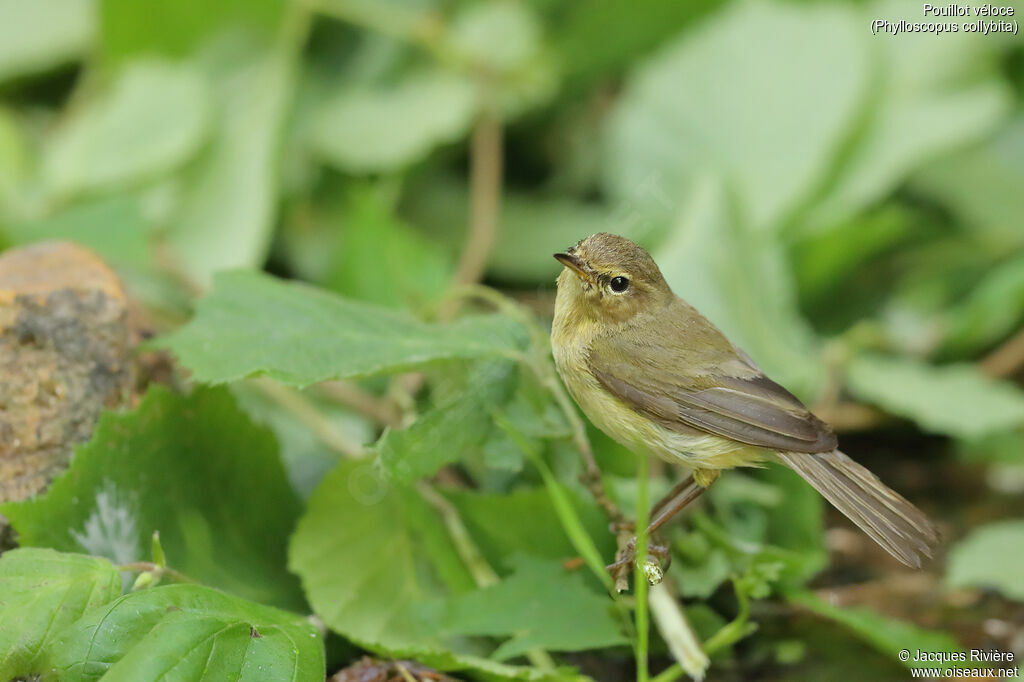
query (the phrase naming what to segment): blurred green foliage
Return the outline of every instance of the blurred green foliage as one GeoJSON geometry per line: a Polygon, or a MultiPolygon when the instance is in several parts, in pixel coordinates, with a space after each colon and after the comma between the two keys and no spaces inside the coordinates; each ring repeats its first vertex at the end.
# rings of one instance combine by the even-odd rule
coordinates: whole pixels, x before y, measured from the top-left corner
{"type": "MultiPolygon", "coordinates": [[[[598,230],[624,234],[648,246],[675,291],[699,308],[767,371],[844,430],[911,434],[900,457],[933,468],[947,449],[912,434],[936,433],[970,466],[1024,472],[1024,359],[1024,45],[1010,34],[871,36],[871,18],[919,20],[919,6],[890,0],[838,1],[728,0],[615,2],[420,0],[0,0],[0,246],[57,238],[79,241],[110,261],[165,334],[153,347],[170,348],[197,387],[190,396],[155,390],[133,411],[108,417],[46,497],[3,507],[24,544],[62,550],[21,549],[0,558],[0,674],[69,679],[159,679],[147,660],[185,660],[187,680],[204,674],[253,679],[323,679],[323,651],[309,625],[271,606],[314,612],[329,630],[380,656],[409,658],[479,679],[574,679],[573,663],[601,680],[637,645],[627,601],[608,599],[596,574],[566,574],[558,565],[593,548],[609,561],[615,546],[599,508],[580,484],[574,427],[549,373],[543,327],[558,266],[549,255],[598,230]],[[502,171],[495,243],[486,256],[485,281],[542,311],[539,317],[506,298],[447,320],[460,292],[451,285],[483,194],[479,164],[502,171]],[[153,529],[161,532],[172,567],[231,596],[202,587],[158,585],[119,597],[110,564],[71,551],[140,563],[153,529]],[[503,154],[481,153],[486,124],[500,128],[503,154]],[[49,626],[34,619],[18,634],[31,610],[56,614],[49,626]],[[594,648],[597,664],[561,654],[594,648]],[[395,375],[416,370],[420,385],[395,375]]],[[[701,636],[720,645],[712,658],[748,670],[768,648],[779,665],[796,667],[808,652],[778,628],[744,649],[749,600],[779,599],[833,621],[892,659],[900,648],[952,650],[955,640],[869,612],[829,606],[804,588],[828,564],[821,499],[788,471],[730,472],[667,538],[675,558],[668,579],[701,636]]],[[[945,584],[991,589],[1020,601],[1020,559],[1002,548],[1021,544],[1019,519],[981,525],[951,551],[945,584]]],[[[591,431],[613,500],[631,510],[637,496],[633,455],[591,431]]],[[[680,643],[654,638],[652,654],[667,662],[680,643]]],[[[657,475],[651,493],[667,491],[671,476],[657,475]]]]}

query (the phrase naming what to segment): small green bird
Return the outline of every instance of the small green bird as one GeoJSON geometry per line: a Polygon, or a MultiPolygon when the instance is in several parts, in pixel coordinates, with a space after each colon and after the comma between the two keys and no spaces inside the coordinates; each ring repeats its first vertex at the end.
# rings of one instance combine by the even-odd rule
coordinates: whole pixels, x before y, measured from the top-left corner
{"type": "Polygon", "coordinates": [[[634,452],[655,454],[663,460],[691,468],[694,475],[653,508],[649,533],[653,532],[715,480],[722,469],[774,461],[790,467],[893,556],[908,566],[921,567],[921,555],[929,556],[938,535],[926,515],[837,448],[836,434],[788,391],[772,381],[699,312],[673,293],[650,254],[628,239],[601,232],[554,256],[565,266],[557,281],[558,287],[551,340],[557,368],[571,394],[592,422],[607,434],[634,452]]]}

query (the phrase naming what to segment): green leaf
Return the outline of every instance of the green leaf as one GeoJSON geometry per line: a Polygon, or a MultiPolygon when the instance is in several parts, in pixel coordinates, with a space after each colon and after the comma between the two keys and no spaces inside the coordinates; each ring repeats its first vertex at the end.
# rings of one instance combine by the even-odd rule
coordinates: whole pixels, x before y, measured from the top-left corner
{"type": "Polygon", "coordinates": [[[24,124],[25,119],[12,109],[0,105],[0,224],[26,218],[32,213],[33,195],[37,192],[25,191],[32,181],[34,159],[30,147],[29,136],[24,124]]]}
{"type": "Polygon", "coordinates": [[[967,438],[981,436],[991,432],[1009,429],[1024,423],[1024,392],[1009,383],[984,376],[975,366],[962,364],[931,366],[911,359],[866,354],[854,357],[846,368],[850,391],[858,398],[875,404],[894,414],[914,420],[923,430],[967,438]]]}
{"type": "MultiPolygon", "coordinates": [[[[390,649],[434,641],[422,623],[418,623],[412,613],[413,604],[428,597],[430,587],[440,588],[438,578],[425,584],[417,576],[416,566],[428,554],[422,548],[423,540],[414,536],[409,505],[423,509],[424,505],[416,493],[406,488],[396,488],[376,472],[371,464],[349,461],[340,464],[324,478],[309,500],[308,507],[291,540],[288,567],[300,577],[313,609],[329,627],[355,642],[374,648],[390,649]]],[[[434,514],[428,511],[419,521],[440,530],[442,526],[434,514]]]]}
{"type": "Polygon", "coordinates": [[[185,178],[180,210],[172,219],[167,239],[175,250],[180,266],[201,285],[208,285],[213,274],[221,270],[262,265],[268,252],[277,208],[277,153],[294,79],[293,66],[282,50],[251,51],[224,44],[209,52],[204,61],[212,81],[219,83],[220,117],[212,147],[203,157],[200,165],[185,178]]]}
{"type": "MultiPolygon", "coordinates": [[[[571,199],[533,195],[509,190],[502,198],[498,233],[495,245],[488,257],[487,273],[501,281],[522,284],[550,284],[557,276],[562,266],[550,256],[564,250],[581,239],[597,232],[609,231],[643,241],[648,226],[627,210],[609,213],[605,208],[571,199]]],[[[450,178],[434,179],[413,187],[404,208],[411,221],[427,230],[454,253],[464,243],[469,195],[465,184],[450,178]]]]}
{"type": "Polygon", "coordinates": [[[540,29],[527,4],[513,0],[499,0],[495,2],[470,4],[458,14],[452,24],[450,35],[451,47],[464,59],[476,67],[486,71],[501,73],[523,68],[540,48],[540,29]]]}
{"type": "Polygon", "coordinates": [[[385,204],[379,192],[358,191],[352,193],[344,211],[337,216],[343,231],[337,251],[324,282],[327,287],[346,296],[393,307],[418,309],[437,300],[447,288],[453,269],[447,255],[436,244],[396,218],[385,204]]]}
{"type": "Polygon", "coordinates": [[[271,38],[282,23],[286,0],[221,0],[213,4],[202,0],[180,0],[170,3],[159,0],[97,0],[101,31],[101,47],[105,56],[115,61],[141,54],[162,54],[175,57],[188,55],[217,33],[229,29],[244,31],[258,38],[271,38]]]}
{"type": "Polygon", "coordinates": [[[171,349],[199,382],[221,383],[261,373],[292,385],[305,385],[329,379],[346,378],[406,370],[441,360],[503,356],[516,350],[524,340],[525,332],[508,318],[496,315],[463,318],[451,324],[429,325],[389,309],[349,300],[303,285],[252,272],[231,272],[217,276],[212,294],[198,302],[196,316],[186,325],[158,341],[158,345],[171,349]]]}
{"type": "Polygon", "coordinates": [[[624,7],[619,0],[592,0],[585,4],[569,4],[559,9],[567,16],[556,28],[553,40],[567,63],[565,71],[568,78],[589,83],[603,76],[614,76],[639,58],[649,53],[666,40],[673,37],[724,4],[724,0],[701,0],[694,2],[680,3],[673,0],[641,0],[624,20],[624,7]],[[612,41],[606,37],[613,34],[617,37],[612,41]]]}
{"type": "Polygon", "coordinates": [[[209,88],[201,73],[184,65],[157,61],[138,61],[126,66],[118,75],[108,91],[98,92],[92,101],[73,110],[73,114],[51,137],[43,165],[45,180],[51,191],[60,196],[137,183],[174,169],[195,155],[208,134],[211,118],[209,88]]]}
{"type": "Polygon", "coordinates": [[[773,378],[806,399],[815,396],[824,377],[816,338],[797,308],[794,287],[782,247],[775,234],[748,230],[730,207],[721,184],[708,177],[697,184],[678,230],[652,253],[673,290],[704,314],[773,378]]]}
{"type": "Polygon", "coordinates": [[[420,160],[437,146],[463,137],[469,129],[477,104],[472,83],[462,77],[439,71],[425,71],[407,76],[401,81],[386,88],[371,89],[364,86],[343,91],[325,103],[318,115],[311,132],[310,143],[315,151],[337,168],[357,173],[371,173],[395,170],[420,160]]]}
{"type": "Polygon", "coordinates": [[[110,196],[74,206],[50,218],[14,226],[7,231],[14,242],[20,244],[48,240],[70,240],[92,249],[106,261],[114,265],[144,265],[149,259],[146,228],[138,201],[122,196],[110,196]]]}
{"type": "Polygon", "coordinates": [[[95,34],[94,3],[90,0],[0,0],[0,82],[19,76],[44,71],[77,58],[86,52],[95,34]]]}
{"type": "Polygon", "coordinates": [[[1024,602],[1024,574],[1020,571],[1024,561],[1024,520],[1015,519],[986,524],[973,529],[969,535],[955,544],[950,550],[947,562],[946,583],[953,587],[974,587],[994,589],[1011,599],[1024,602]]]}
{"type": "MultiPolygon", "coordinates": [[[[255,422],[272,428],[280,445],[281,459],[293,489],[304,499],[308,498],[323,476],[337,464],[338,453],[327,448],[318,435],[311,430],[309,424],[292,411],[283,406],[255,382],[241,381],[228,385],[241,407],[255,422]]],[[[378,437],[378,427],[366,418],[351,411],[334,401],[323,399],[312,390],[301,394],[333,429],[353,443],[368,446],[378,437]]]]}
{"type": "Polygon", "coordinates": [[[515,384],[516,364],[510,361],[485,361],[474,364],[457,379],[449,377],[449,382],[455,384],[434,401],[433,407],[407,428],[387,431],[378,444],[381,464],[388,473],[405,482],[433,475],[443,466],[460,459],[468,448],[481,445],[492,426],[492,412],[509,397],[515,384]]]}
{"type": "Polygon", "coordinates": [[[325,674],[324,650],[317,629],[302,617],[196,585],[173,585],[152,588],[125,595],[108,605],[94,609],[59,634],[49,651],[47,662],[62,682],[87,682],[101,679],[105,682],[145,682],[171,679],[192,680],[231,680],[261,682],[268,680],[292,680],[296,682],[322,682],[325,674]]]}
{"type": "Polygon", "coordinates": [[[1020,228],[1020,216],[1024,215],[1024,194],[1019,190],[1024,184],[1024,114],[1019,113],[996,134],[982,144],[971,146],[937,160],[921,170],[912,182],[913,186],[947,205],[969,226],[991,233],[994,243],[1022,246],[1024,242],[1020,228]]]}
{"type": "Polygon", "coordinates": [[[834,3],[819,5],[761,1],[732,4],[662,49],[632,75],[612,117],[606,148],[606,185],[615,199],[665,218],[671,217],[675,197],[687,194],[699,173],[717,173],[738,196],[741,216],[756,230],[773,227],[815,189],[858,111],[868,83],[868,51],[860,23],[851,7],[834,3]]]}
{"type": "MultiPolygon", "coordinates": [[[[497,568],[512,569],[515,556],[532,556],[540,559],[563,560],[575,557],[577,553],[562,527],[549,495],[542,487],[500,494],[454,490],[445,491],[445,496],[453,503],[482,553],[491,565],[497,568]]],[[[602,556],[613,557],[616,550],[614,539],[608,531],[608,520],[592,500],[570,489],[566,492],[588,535],[594,539],[602,556]]]]}
{"type": "MultiPolygon", "coordinates": [[[[919,650],[927,652],[962,652],[961,648],[954,638],[946,633],[923,629],[911,624],[892,619],[865,608],[835,606],[817,597],[814,593],[801,591],[788,594],[787,600],[816,614],[845,626],[864,641],[882,653],[895,658],[901,649],[907,649],[912,654],[919,650]]],[[[934,662],[927,666],[944,668],[959,667],[954,663],[944,663],[934,662]]],[[[921,667],[918,663],[911,661],[902,661],[906,667],[921,667]]]]}
{"type": "Polygon", "coordinates": [[[515,571],[511,576],[488,588],[452,598],[446,606],[443,627],[453,633],[471,635],[512,636],[493,653],[496,660],[504,660],[522,655],[534,647],[558,651],[576,651],[629,644],[611,611],[612,603],[607,594],[595,592],[585,585],[582,574],[567,572],[560,563],[521,557],[515,561],[515,571]]]}
{"type": "Polygon", "coordinates": [[[106,560],[77,554],[62,554],[48,549],[20,548],[5,552],[0,559],[0,679],[6,680],[43,672],[42,653],[52,645],[55,634],[90,609],[104,604],[121,595],[121,580],[119,572],[106,560]]]}
{"type": "Polygon", "coordinates": [[[299,513],[299,502],[288,484],[272,432],[254,425],[238,408],[227,389],[198,389],[189,396],[180,396],[160,387],[151,389],[135,411],[124,414],[105,413],[89,443],[79,448],[68,471],[56,480],[45,495],[34,500],[3,505],[3,512],[20,535],[20,543],[105,556],[119,564],[148,559],[152,533],[157,530],[172,566],[190,577],[261,602],[301,609],[303,602],[296,580],[285,570],[285,544],[299,513]],[[257,514],[255,510],[271,510],[272,514],[257,514]]]}
{"type": "Polygon", "coordinates": [[[471,669],[485,673],[492,679],[537,679],[545,676],[530,669],[508,666],[452,650],[456,644],[440,640],[436,620],[436,604],[429,608],[431,599],[444,595],[444,586],[464,592],[471,584],[463,568],[441,570],[455,558],[455,551],[438,517],[413,488],[395,485],[382,477],[371,463],[346,461],[325,477],[310,499],[306,513],[292,537],[288,566],[298,574],[315,613],[333,630],[362,647],[395,658],[411,658],[441,670],[471,669]]]}
{"type": "Polygon", "coordinates": [[[947,331],[943,344],[943,350],[952,355],[965,356],[983,349],[1014,332],[1024,318],[1024,256],[1018,256],[992,267],[961,304],[947,311],[947,331]]]}
{"type": "MultiPolygon", "coordinates": [[[[856,137],[832,187],[807,222],[812,224],[845,219],[861,208],[889,193],[913,171],[944,154],[979,140],[999,122],[1011,106],[1011,93],[991,64],[997,41],[978,40],[977,35],[961,32],[944,34],[942,41],[935,41],[932,33],[905,33],[896,40],[872,40],[880,66],[865,126],[856,137]]],[[[898,21],[921,22],[920,11],[898,0],[880,0],[865,7],[863,23],[878,18],[898,21]]]]}

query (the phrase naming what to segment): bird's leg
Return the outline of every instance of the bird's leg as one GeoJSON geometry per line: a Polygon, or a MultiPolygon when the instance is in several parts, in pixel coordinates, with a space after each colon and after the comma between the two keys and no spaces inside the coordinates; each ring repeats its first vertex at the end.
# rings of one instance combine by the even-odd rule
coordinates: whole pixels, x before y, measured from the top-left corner
{"type": "MultiPolygon", "coordinates": [[[[718,471],[699,470],[684,480],[652,507],[650,516],[651,520],[647,528],[646,536],[650,538],[673,517],[694,500],[698,498],[717,477],[718,471]]],[[[635,535],[624,544],[620,543],[620,549],[613,564],[605,567],[615,578],[617,590],[625,589],[625,579],[635,559],[636,539],[635,535]]],[[[649,544],[649,555],[657,558],[659,562],[667,560],[663,570],[667,570],[671,557],[668,547],[660,544],[649,544]]]]}

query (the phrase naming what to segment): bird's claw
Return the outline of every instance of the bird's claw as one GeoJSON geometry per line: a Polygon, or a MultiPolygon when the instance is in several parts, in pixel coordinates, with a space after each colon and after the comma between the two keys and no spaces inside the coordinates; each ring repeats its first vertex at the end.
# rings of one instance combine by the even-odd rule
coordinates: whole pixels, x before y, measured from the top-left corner
{"type": "Polygon", "coordinates": [[[667,546],[649,542],[647,557],[643,565],[638,565],[636,553],[636,537],[632,537],[616,555],[616,561],[605,567],[615,580],[617,590],[622,591],[626,588],[629,573],[635,566],[644,576],[651,586],[660,584],[671,563],[671,554],[667,546]]]}

